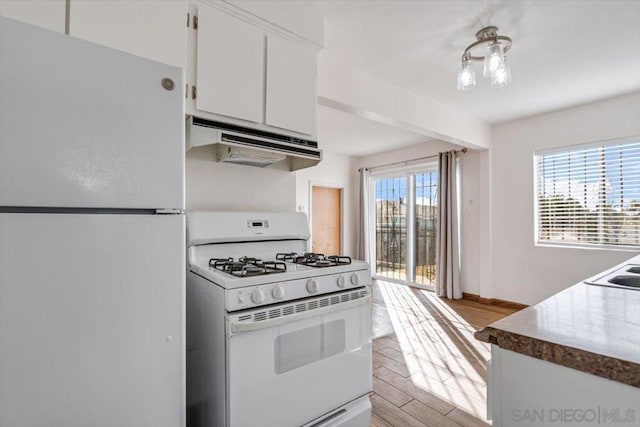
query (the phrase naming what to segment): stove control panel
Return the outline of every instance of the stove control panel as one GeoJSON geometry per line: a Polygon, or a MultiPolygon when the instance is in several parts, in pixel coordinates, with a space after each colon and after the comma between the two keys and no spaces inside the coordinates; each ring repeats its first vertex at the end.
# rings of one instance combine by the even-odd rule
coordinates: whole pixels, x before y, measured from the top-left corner
{"type": "Polygon", "coordinates": [[[304,298],[341,291],[349,287],[371,285],[371,277],[368,270],[358,270],[358,271],[334,274],[267,284],[258,285],[235,289],[226,290],[226,310],[234,311],[304,298]]]}

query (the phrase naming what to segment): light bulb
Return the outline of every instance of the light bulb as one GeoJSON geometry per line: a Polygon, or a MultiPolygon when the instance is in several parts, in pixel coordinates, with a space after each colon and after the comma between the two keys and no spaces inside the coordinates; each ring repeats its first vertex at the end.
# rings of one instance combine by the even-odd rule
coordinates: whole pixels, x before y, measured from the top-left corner
{"type": "Polygon", "coordinates": [[[476,82],[475,69],[473,65],[473,61],[468,58],[463,58],[460,64],[459,71],[458,70],[457,89],[460,91],[469,90],[473,88],[476,82]]]}
{"type": "Polygon", "coordinates": [[[491,86],[495,88],[500,88],[506,86],[511,83],[511,73],[510,68],[507,63],[505,56],[505,61],[502,67],[498,68],[495,72],[492,78],[491,86]]]}
{"type": "Polygon", "coordinates": [[[487,49],[487,53],[485,55],[484,67],[483,72],[483,76],[492,78],[497,70],[504,67],[504,56],[503,47],[501,43],[494,42],[489,45],[487,49]]]}

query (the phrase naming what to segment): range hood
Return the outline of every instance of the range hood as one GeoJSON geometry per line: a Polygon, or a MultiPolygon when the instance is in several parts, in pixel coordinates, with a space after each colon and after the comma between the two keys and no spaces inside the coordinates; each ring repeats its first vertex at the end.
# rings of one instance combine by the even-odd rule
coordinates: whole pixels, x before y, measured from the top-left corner
{"type": "Polygon", "coordinates": [[[261,167],[265,167],[276,164],[284,164],[292,171],[314,166],[322,160],[322,151],[317,148],[317,142],[264,131],[257,130],[189,116],[186,123],[187,143],[187,151],[195,147],[211,146],[216,150],[215,157],[217,161],[222,162],[261,167]]]}

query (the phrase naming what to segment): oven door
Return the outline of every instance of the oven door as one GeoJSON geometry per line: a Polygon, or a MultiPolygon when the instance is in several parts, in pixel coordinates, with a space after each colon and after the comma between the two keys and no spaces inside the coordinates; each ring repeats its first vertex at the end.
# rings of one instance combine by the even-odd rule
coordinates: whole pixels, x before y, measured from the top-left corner
{"type": "Polygon", "coordinates": [[[227,353],[227,419],[229,427],[279,426],[300,426],[326,414],[370,392],[372,388],[371,329],[371,289],[367,287],[344,292],[288,303],[227,316],[228,342],[227,353]]]}

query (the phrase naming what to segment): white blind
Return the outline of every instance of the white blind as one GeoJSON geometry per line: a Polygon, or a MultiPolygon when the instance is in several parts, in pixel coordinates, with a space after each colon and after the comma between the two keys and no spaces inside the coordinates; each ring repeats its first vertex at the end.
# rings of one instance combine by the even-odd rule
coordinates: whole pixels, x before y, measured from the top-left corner
{"type": "Polygon", "coordinates": [[[567,244],[581,246],[606,246],[640,248],[640,141],[636,141],[570,149],[545,153],[539,153],[535,156],[537,201],[537,242],[567,244]]]}

